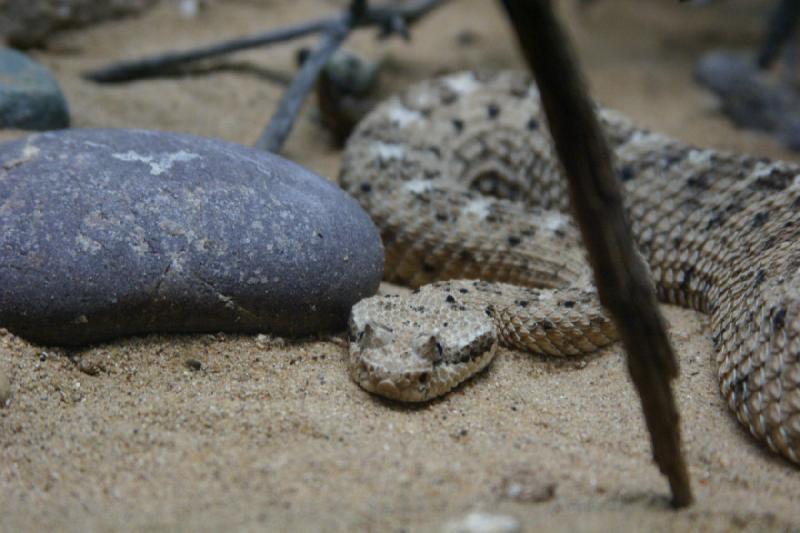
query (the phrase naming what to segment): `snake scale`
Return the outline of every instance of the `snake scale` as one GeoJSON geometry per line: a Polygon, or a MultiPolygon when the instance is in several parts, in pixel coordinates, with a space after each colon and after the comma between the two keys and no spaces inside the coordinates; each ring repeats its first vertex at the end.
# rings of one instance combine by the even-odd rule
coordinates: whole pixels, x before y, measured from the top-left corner
{"type": "MultiPolygon", "coordinates": [[[[525,74],[507,72],[492,74],[466,72],[424,82],[381,104],[362,121],[346,145],[340,184],[359,201],[379,226],[386,251],[386,280],[417,288],[410,296],[375,296],[359,302],[351,311],[349,370],[354,380],[367,390],[402,401],[424,401],[444,393],[488,365],[499,344],[531,352],[558,355],[584,354],[614,341],[618,334],[598,302],[579,233],[568,215],[567,188],[551,145],[535,86],[525,74]]],[[[639,128],[615,112],[598,109],[625,191],[627,212],[639,249],[648,262],[660,300],[709,313],[721,392],[736,415],[753,435],[793,462],[800,463],[800,165],[698,148],[639,128]]]]}

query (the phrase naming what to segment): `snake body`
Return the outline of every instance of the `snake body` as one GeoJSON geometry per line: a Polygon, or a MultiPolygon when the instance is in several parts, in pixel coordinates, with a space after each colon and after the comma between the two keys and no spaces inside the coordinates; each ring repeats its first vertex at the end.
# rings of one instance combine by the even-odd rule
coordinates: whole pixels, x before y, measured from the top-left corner
{"type": "MultiPolygon", "coordinates": [[[[385,280],[418,288],[410,296],[376,296],[359,302],[350,313],[350,375],[365,389],[400,401],[423,401],[441,395],[489,364],[499,344],[536,353],[563,355],[586,353],[614,341],[618,335],[598,302],[576,228],[569,217],[566,187],[550,142],[535,86],[524,74],[506,72],[484,75],[468,72],[424,82],[381,104],[359,126],[347,143],[340,184],[360,201],[380,228],[386,252],[385,280]]],[[[660,300],[709,313],[721,392],[741,422],[772,449],[796,463],[800,462],[800,168],[796,164],[698,148],[639,128],[612,111],[599,109],[599,116],[613,150],[626,197],[626,209],[639,249],[648,262],[660,300]]]]}

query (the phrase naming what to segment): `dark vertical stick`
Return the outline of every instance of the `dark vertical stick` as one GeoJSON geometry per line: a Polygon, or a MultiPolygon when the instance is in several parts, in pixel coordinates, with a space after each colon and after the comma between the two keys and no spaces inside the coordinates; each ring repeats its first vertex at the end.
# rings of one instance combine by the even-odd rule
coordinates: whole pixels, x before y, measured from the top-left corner
{"type": "Polygon", "coordinates": [[[669,383],[677,374],[677,365],[658,307],[654,289],[646,268],[636,251],[624,211],[622,192],[617,181],[608,147],[565,36],[547,0],[503,0],[503,4],[516,31],[521,47],[537,81],[551,133],[569,184],[571,201],[594,272],[600,300],[613,317],[628,355],[628,368],[641,399],[656,463],[670,481],[674,506],[683,507],[693,502],[687,469],[681,451],[679,419],[669,383]]]}
{"type": "Polygon", "coordinates": [[[283,96],[274,114],[254,146],[258,148],[272,152],[278,152],[289,134],[302,105],[308,95],[314,87],[320,73],[332,55],[346,38],[350,30],[349,17],[337,27],[333,28],[324,34],[316,48],[312,51],[303,64],[300,70],[283,96]]]}
{"type": "Polygon", "coordinates": [[[762,43],[757,56],[757,63],[760,69],[770,68],[788,40],[796,31],[798,23],[800,20],[800,1],[796,0],[780,0],[774,10],[771,16],[766,29],[763,43],[762,43]]]}

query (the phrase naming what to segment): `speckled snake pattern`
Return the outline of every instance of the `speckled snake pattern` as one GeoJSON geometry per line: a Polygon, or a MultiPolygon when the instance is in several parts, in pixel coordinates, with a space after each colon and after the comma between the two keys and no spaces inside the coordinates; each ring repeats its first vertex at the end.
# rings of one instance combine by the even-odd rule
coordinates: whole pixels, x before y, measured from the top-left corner
{"type": "MultiPolygon", "coordinates": [[[[482,75],[468,71],[421,83],[381,104],[359,126],[347,144],[340,181],[343,187],[360,201],[381,230],[386,256],[385,280],[417,288],[408,296],[381,295],[360,301],[350,313],[350,375],[366,390],[403,401],[424,401],[444,393],[488,365],[499,345],[536,353],[570,355],[588,353],[617,339],[616,330],[599,305],[578,232],[569,216],[566,185],[551,145],[535,86],[525,74],[507,72],[482,75]]],[[[800,463],[800,167],[796,164],[700,148],[634,126],[618,113],[598,109],[626,195],[626,209],[639,249],[648,262],[660,300],[709,313],[721,392],[732,410],[753,435],[793,462],[800,463]]]]}

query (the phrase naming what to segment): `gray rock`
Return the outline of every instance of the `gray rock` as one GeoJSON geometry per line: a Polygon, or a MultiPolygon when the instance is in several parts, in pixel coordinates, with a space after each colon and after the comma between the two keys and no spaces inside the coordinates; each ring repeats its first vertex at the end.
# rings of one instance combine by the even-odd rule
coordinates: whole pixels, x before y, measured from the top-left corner
{"type": "Polygon", "coordinates": [[[155,4],[157,0],[0,0],[0,36],[7,40],[13,46],[23,48],[40,45],[57,30],[79,27],[99,21],[120,17],[139,12],[155,4]]]}
{"type": "Polygon", "coordinates": [[[66,101],[57,82],[47,70],[16,50],[0,48],[0,128],[11,128],[33,130],[45,130],[65,128],[70,124],[66,101]]]}
{"type": "Polygon", "coordinates": [[[718,97],[721,109],[738,126],[749,129],[761,130],[775,134],[785,146],[796,151],[800,150],[800,93],[786,80],[776,79],[767,72],[759,70],[754,60],[744,55],[722,50],[717,50],[705,54],[697,63],[694,70],[695,79],[718,97]]]}
{"type": "Polygon", "coordinates": [[[43,344],[80,345],[126,335],[153,332],[267,331],[281,335],[300,335],[343,328],[352,304],[376,291],[382,275],[383,251],[376,227],[358,204],[332,183],[281,157],[227,142],[177,134],[132,130],[66,130],[46,133],[0,145],[0,326],[30,340],[43,344]]]}

